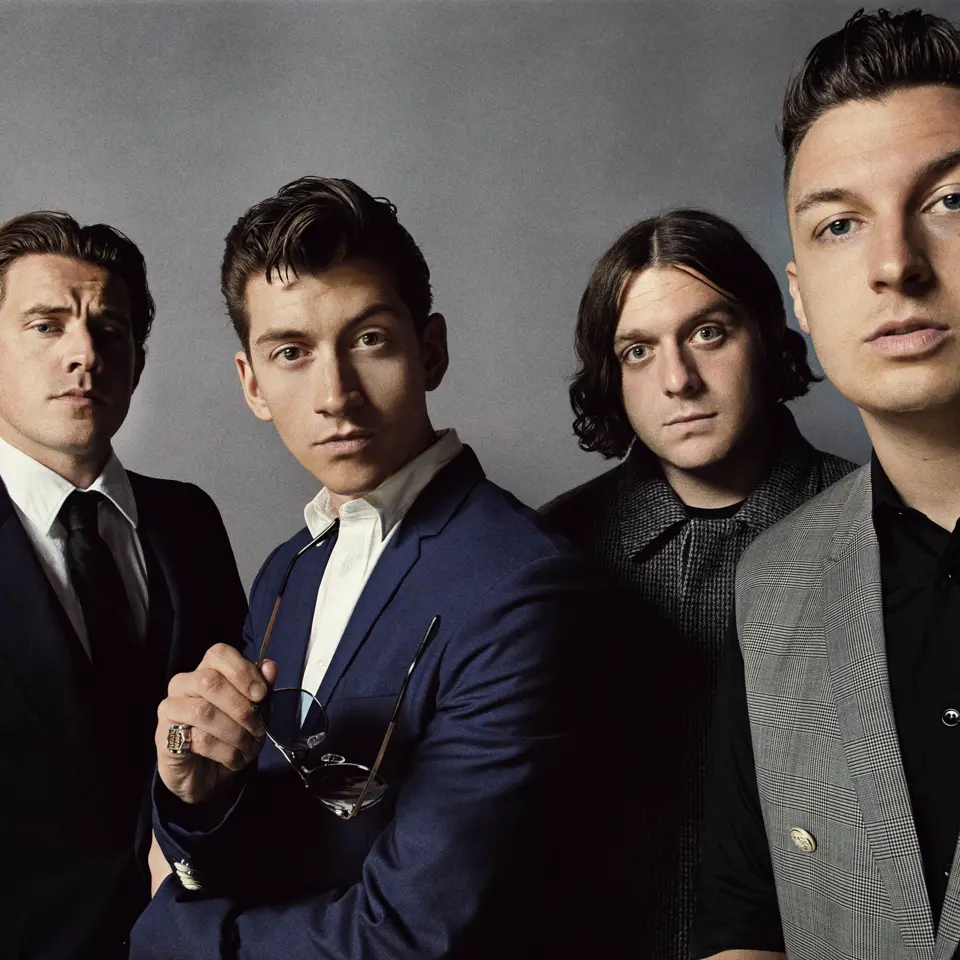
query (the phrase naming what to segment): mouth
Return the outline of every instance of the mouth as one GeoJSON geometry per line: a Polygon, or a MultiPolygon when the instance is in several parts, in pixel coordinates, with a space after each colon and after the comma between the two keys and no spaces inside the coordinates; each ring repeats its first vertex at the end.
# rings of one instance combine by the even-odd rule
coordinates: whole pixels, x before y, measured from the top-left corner
{"type": "Polygon", "coordinates": [[[910,318],[904,321],[886,323],[877,328],[866,340],[870,347],[880,354],[889,357],[915,358],[930,353],[940,347],[951,335],[950,328],[944,324],[926,320],[910,318]]]}
{"type": "Polygon", "coordinates": [[[712,419],[716,416],[716,413],[695,413],[674,418],[666,423],[665,426],[685,425],[712,419]]]}
{"type": "Polygon", "coordinates": [[[882,338],[911,336],[918,333],[935,332],[947,332],[949,328],[944,324],[918,319],[910,318],[903,321],[896,321],[885,323],[879,327],[867,338],[867,342],[872,342],[882,338]]]}
{"type": "Polygon", "coordinates": [[[95,391],[73,388],[53,397],[52,399],[78,406],[86,406],[105,403],[104,397],[95,391]]]}
{"type": "Polygon", "coordinates": [[[337,434],[317,443],[323,450],[331,454],[344,455],[357,453],[369,444],[373,438],[372,433],[364,431],[352,431],[347,433],[337,434]]]}

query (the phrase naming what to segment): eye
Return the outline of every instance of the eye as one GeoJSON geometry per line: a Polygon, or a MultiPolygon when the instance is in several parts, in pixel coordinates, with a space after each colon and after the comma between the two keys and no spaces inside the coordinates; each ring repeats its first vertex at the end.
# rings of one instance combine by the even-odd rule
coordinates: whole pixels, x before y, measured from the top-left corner
{"type": "Polygon", "coordinates": [[[839,237],[847,235],[851,232],[853,225],[853,221],[849,218],[840,218],[829,223],[825,229],[825,233],[830,236],[839,237]]]}
{"type": "Polygon", "coordinates": [[[720,341],[724,338],[725,332],[723,328],[718,325],[714,324],[712,325],[704,326],[697,329],[694,333],[694,338],[703,343],[715,343],[720,341]]]}
{"type": "Polygon", "coordinates": [[[365,347],[372,347],[377,346],[384,342],[386,338],[382,331],[372,330],[363,332],[358,338],[358,343],[365,347]]]}
{"type": "Polygon", "coordinates": [[[942,197],[938,202],[948,211],[960,211],[960,193],[951,193],[942,197]]]}
{"type": "Polygon", "coordinates": [[[629,348],[622,354],[622,362],[637,362],[646,359],[649,354],[648,346],[638,344],[629,348]]]}
{"type": "Polygon", "coordinates": [[[271,359],[291,363],[299,359],[302,353],[301,347],[293,345],[288,345],[278,348],[273,354],[271,359]]]}

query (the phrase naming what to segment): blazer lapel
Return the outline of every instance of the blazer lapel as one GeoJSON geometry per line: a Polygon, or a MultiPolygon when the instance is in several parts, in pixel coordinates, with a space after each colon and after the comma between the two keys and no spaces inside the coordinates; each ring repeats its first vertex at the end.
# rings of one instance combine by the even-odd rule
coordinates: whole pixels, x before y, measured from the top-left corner
{"type": "Polygon", "coordinates": [[[27,709],[50,740],[56,765],[72,767],[82,780],[91,784],[91,766],[85,761],[96,742],[93,715],[93,679],[92,666],[44,570],[4,488],[0,482],[0,560],[4,568],[0,580],[0,609],[4,613],[5,626],[0,644],[0,662],[8,672],[27,709]]]}
{"type": "MultiPolygon", "coordinates": [[[[391,539],[368,579],[320,686],[317,697],[324,706],[330,701],[340,680],[386,607],[420,557],[422,539],[439,534],[469,493],[485,477],[479,462],[469,446],[463,452],[440,472],[423,490],[391,539]]],[[[428,620],[433,610],[424,613],[428,620]]]]}
{"type": "Polygon", "coordinates": [[[934,956],[936,960],[952,960],[960,942],[960,843],[955,854],[937,932],[936,945],[934,956]]]}
{"type": "Polygon", "coordinates": [[[869,473],[864,470],[860,481],[850,492],[823,573],[826,643],[831,678],[846,760],[855,785],[872,852],[904,940],[920,960],[934,960],[934,930],[890,694],[884,633],[879,548],[872,520],[872,498],[869,473]]]}

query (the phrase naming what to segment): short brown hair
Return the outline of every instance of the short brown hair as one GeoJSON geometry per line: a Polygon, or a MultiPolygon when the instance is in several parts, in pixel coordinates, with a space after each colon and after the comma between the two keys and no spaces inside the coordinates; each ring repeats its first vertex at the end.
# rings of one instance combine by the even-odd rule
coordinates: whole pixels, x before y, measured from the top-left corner
{"type": "Polygon", "coordinates": [[[63,256],[100,266],[124,282],[130,302],[132,335],[137,353],[142,359],[155,314],[155,307],[147,282],[145,261],[137,245],[117,229],[102,223],[83,226],[66,213],[55,211],[34,211],[17,216],[0,226],[0,300],[3,295],[3,283],[8,267],[20,258],[33,254],[50,254],[63,256]]]}
{"type": "Polygon", "coordinates": [[[626,283],[637,271],[676,264],[695,270],[742,308],[746,317],[756,326],[766,390],[772,404],[793,399],[806,394],[809,384],[818,380],[807,363],[805,341],[799,333],[787,327],[781,291],[770,268],[739,231],[727,221],[709,212],[679,209],[640,222],[623,233],[597,263],[580,302],[575,340],[579,365],[569,391],[576,419],[573,426],[583,450],[600,452],[605,457],[624,457],[635,437],[623,404],[620,366],[614,352],[614,337],[620,314],[620,298],[626,283]]]}
{"type": "Polygon", "coordinates": [[[245,350],[249,353],[249,317],[246,310],[245,290],[250,277],[261,272],[270,283],[274,272],[283,277],[289,273],[319,273],[351,258],[367,258],[390,272],[398,295],[407,307],[419,332],[430,313],[432,300],[429,269],[417,244],[397,219],[396,207],[386,198],[375,198],[347,179],[303,177],[283,186],[276,195],[254,205],[241,217],[227,235],[221,273],[221,286],[231,321],[245,350]]]}
{"type": "Polygon", "coordinates": [[[809,52],[802,68],[790,81],[785,95],[778,132],[785,159],[784,180],[788,181],[800,144],[813,123],[827,110],[850,101],[879,99],[897,90],[929,84],[960,86],[960,32],[949,20],[914,9],[897,15],[880,8],[876,14],[864,14],[862,7],[846,23],[842,29],[820,40],[809,52]]]}

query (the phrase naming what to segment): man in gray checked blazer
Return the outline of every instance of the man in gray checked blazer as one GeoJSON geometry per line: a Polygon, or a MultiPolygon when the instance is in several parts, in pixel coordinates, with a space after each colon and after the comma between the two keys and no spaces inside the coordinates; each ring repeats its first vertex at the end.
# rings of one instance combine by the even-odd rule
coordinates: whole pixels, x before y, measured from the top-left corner
{"type": "Polygon", "coordinates": [[[960,32],[950,22],[915,11],[898,15],[855,15],[842,30],[818,43],[786,93],[782,127],[788,209],[795,259],[787,268],[796,312],[832,382],[859,408],[875,449],[871,464],[848,476],[755,540],[737,570],[736,639],[728,647],[719,687],[694,955],[743,960],[788,956],[792,960],[938,960],[960,957],[960,538],[960,111],[960,32]]]}

